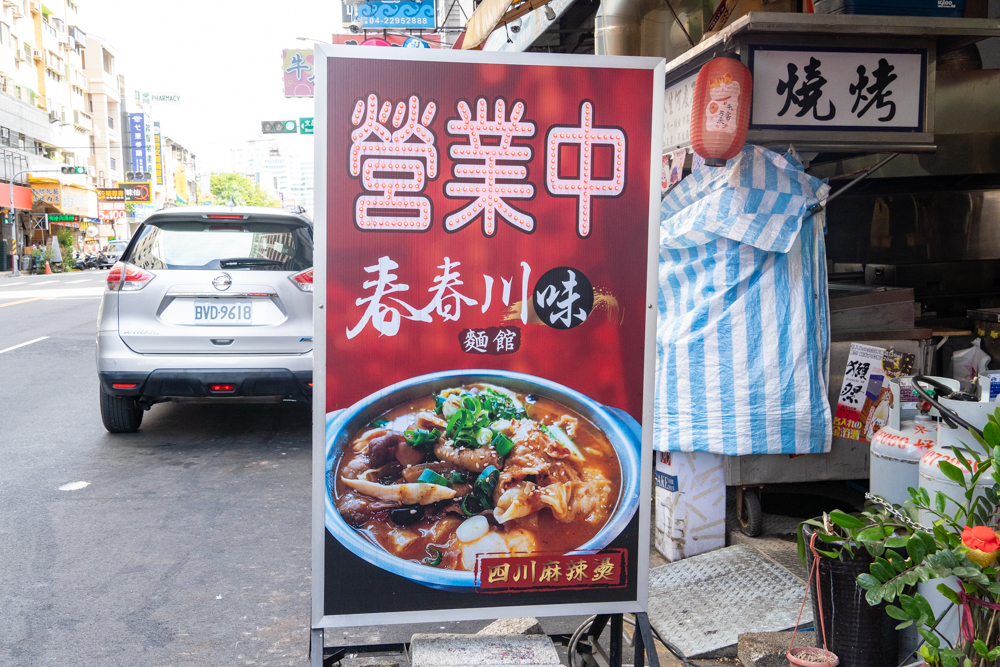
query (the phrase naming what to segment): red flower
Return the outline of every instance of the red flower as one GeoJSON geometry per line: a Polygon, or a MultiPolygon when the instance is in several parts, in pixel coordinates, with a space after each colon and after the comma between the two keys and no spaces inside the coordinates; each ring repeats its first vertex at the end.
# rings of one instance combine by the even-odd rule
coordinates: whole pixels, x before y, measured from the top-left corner
{"type": "Polygon", "coordinates": [[[995,533],[992,529],[983,526],[969,527],[964,528],[962,535],[962,542],[970,549],[975,549],[987,553],[992,553],[1000,549],[1000,541],[995,533]]]}

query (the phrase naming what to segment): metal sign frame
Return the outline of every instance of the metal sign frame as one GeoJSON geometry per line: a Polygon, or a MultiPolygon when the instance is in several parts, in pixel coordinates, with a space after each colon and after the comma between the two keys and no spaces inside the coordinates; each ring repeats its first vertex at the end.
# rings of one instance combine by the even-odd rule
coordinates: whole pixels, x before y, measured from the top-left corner
{"type": "MultiPolygon", "coordinates": [[[[646,295],[647,313],[656,313],[660,188],[659,184],[664,72],[662,59],[631,57],[603,57],[550,54],[508,54],[469,51],[411,50],[317,44],[315,56],[316,85],[315,136],[315,221],[314,294],[313,447],[312,610],[311,614],[313,665],[322,664],[323,628],[436,621],[441,618],[441,610],[412,611],[325,616],[324,593],[326,524],[325,519],[326,405],[327,249],[328,233],[326,228],[329,206],[336,205],[327,194],[328,135],[328,60],[332,58],[358,58],[368,60],[440,62],[585,68],[647,69],[653,71],[652,117],[649,183],[649,224],[647,244],[646,295]]],[[[637,583],[636,599],[601,603],[542,604],[521,606],[496,606],[448,610],[450,620],[489,619],[511,617],[594,614],[596,604],[599,613],[643,612],[647,606],[650,504],[641,500],[651,497],[652,456],[640,456],[640,486],[637,583]]],[[[644,330],[642,428],[642,453],[652,452],[655,349],[655,317],[646,317],[644,330]]]]}

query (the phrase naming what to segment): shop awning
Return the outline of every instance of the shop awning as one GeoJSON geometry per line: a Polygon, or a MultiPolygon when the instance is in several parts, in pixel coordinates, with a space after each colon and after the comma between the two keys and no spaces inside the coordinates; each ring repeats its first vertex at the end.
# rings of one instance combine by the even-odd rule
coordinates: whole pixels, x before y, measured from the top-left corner
{"type": "Polygon", "coordinates": [[[37,213],[45,213],[97,217],[97,196],[96,189],[88,185],[64,182],[66,180],[56,177],[38,177],[29,175],[29,181],[31,185],[32,201],[31,209],[37,213]]]}
{"type": "MultiPolygon", "coordinates": [[[[13,185],[13,205],[15,209],[28,210],[32,208],[32,193],[31,188],[22,186],[13,185]]],[[[0,208],[11,208],[11,189],[9,183],[0,183],[0,208]]]]}

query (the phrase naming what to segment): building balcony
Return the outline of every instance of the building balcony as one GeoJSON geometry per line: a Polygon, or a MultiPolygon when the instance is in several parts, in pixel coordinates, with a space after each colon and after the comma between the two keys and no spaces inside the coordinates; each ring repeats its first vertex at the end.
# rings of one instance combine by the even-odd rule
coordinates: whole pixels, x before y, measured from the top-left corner
{"type": "Polygon", "coordinates": [[[74,110],[73,112],[74,126],[79,129],[90,131],[94,130],[93,118],[88,114],[79,110],[74,110]]]}

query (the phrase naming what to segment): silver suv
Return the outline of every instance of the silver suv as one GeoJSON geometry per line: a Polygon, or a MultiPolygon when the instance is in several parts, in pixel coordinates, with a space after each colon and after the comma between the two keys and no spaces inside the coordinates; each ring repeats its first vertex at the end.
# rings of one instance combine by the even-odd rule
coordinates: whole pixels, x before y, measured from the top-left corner
{"type": "Polygon", "coordinates": [[[98,318],[97,354],[102,418],[106,429],[114,434],[138,430],[145,410],[155,403],[175,398],[268,396],[312,400],[312,348],[313,228],[310,219],[278,209],[257,207],[181,207],[154,212],[144,221],[109,274],[98,318]]]}

